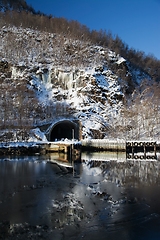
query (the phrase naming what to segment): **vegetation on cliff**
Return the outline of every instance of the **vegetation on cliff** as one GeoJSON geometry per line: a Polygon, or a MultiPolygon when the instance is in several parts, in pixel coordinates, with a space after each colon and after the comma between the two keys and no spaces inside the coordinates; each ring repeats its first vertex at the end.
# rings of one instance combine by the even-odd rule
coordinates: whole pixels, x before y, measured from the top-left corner
{"type": "Polygon", "coordinates": [[[1,141],[4,137],[4,130],[7,132],[13,129],[21,129],[26,132],[42,123],[48,124],[54,118],[62,116],[71,117],[77,117],[82,121],[83,137],[102,138],[125,138],[129,139],[153,138],[159,139],[160,125],[160,98],[159,94],[160,86],[159,82],[160,78],[160,61],[151,56],[146,56],[145,53],[129,49],[128,45],[121,40],[118,36],[113,37],[111,33],[102,30],[98,32],[89,30],[86,26],[82,25],[76,21],[52,17],[36,11],[24,1],[4,0],[0,0],[0,11],[0,71],[1,97],[0,105],[1,107],[0,124],[1,132],[1,141]]]}

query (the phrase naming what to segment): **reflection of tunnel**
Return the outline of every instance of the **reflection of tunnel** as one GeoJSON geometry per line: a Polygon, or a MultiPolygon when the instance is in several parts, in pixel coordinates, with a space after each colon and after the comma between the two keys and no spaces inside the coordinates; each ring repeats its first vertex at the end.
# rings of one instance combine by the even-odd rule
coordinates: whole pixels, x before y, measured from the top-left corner
{"type": "Polygon", "coordinates": [[[50,134],[50,141],[55,141],[55,139],[60,140],[63,138],[72,139],[73,137],[73,130],[71,129],[74,129],[74,138],[77,138],[76,124],[72,123],[73,122],[67,121],[65,121],[67,120],[60,122],[55,125],[52,129],[52,130],[50,134]]]}

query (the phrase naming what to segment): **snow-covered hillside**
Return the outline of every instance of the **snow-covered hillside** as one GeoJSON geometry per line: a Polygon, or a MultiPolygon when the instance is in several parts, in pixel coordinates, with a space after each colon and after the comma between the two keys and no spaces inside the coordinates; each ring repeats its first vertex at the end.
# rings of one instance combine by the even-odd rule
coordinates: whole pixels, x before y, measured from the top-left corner
{"type": "MultiPolygon", "coordinates": [[[[46,33],[23,28],[9,27],[3,26],[0,31],[0,56],[1,68],[0,77],[3,88],[7,81],[10,81],[10,84],[18,80],[18,84],[24,83],[22,81],[27,81],[27,88],[35,92],[38,101],[44,109],[49,109],[42,120],[41,113],[31,116],[36,119],[34,126],[37,124],[51,122],[58,110],[61,116],[68,116],[80,119],[82,126],[82,132],[83,138],[111,138],[109,137],[130,138],[136,136],[136,132],[131,125],[131,118],[126,121],[128,116],[124,115],[124,104],[126,97],[126,93],[131,94],[134,90],[136,86],[140,85],[144,79],[151,79],[148,75],[141,70],[134,67],[122,57],[116,54],[107,48],[94,45],[89,42],[69,39],[62,35],[46,33]]],[[[146,133],[142,129],[140,137],[146,137],[146,133]]],[[[1,122],[4,123],[5,113],[1,115],[1,122]]],[[[1,100],[1,106],[4,104],[1,100]]],[[[138,121],[142,121],[139,117],[138,121]]]]}

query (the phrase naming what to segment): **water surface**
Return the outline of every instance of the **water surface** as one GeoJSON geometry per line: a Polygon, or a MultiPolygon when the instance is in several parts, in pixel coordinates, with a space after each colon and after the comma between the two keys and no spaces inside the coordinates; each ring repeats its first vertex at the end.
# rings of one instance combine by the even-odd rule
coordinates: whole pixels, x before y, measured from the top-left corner
{"type": "Polygon", "coordinates": [[[81,163],[74,163],[68,160],[65,156],[49,155],[42,156],[4,157],[0,159],[0,239],[88,239],[124,239],[128,240],[133,239],[151,239],[155,240],[160,239],[160,206],[159,202],[160,196],[160,163],[159,155],[157,155],[157,160],[150,161],[144,160],[126,160],[125,155],[115,153],[83,153],[81,163]]]}

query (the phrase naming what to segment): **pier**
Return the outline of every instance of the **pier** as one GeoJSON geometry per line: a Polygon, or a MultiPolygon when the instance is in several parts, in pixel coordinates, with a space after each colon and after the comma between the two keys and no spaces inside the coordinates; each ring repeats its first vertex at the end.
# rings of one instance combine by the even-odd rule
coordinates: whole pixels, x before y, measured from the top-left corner
{"type": "Polygon", "coordinates": [[[140,159],[156,159],[157,156],[156,155],[157,148],[159,148],[159,147],[156,142],[152,141],[134,141],[132,142],[126,142],[126,157],[129,159],[140,159]]]}
{"type": "Polygon", "coordinates": [[[158,150],[160,149],[160,145],[155,141],[133,141],[115,140],[99,139],[97,139],[92,140],[83,140],[81,141],[82,145],[82,150],[87,151],[102,151],[121,152],[126,152],[126,159],[156,159],[157,157],[156,152],[157,154],[157,148],[158,150]]]}

